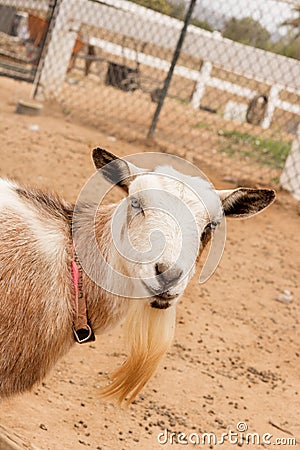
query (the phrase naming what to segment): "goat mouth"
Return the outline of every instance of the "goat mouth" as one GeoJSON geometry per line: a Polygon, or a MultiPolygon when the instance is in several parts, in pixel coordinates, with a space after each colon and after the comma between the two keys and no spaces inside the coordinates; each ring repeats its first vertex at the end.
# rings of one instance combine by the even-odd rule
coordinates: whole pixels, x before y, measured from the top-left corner
{"type": "Polygon", "coordinates": [[[158,298],[154,300],[150,303],[151,308],[158,309],[166,309],[170,307],[171,305],[169,301],[158,298]]]}
{"type": "Polygon", "coordinates": [[[179,296],[177,295],[172,295],[167,293],[163,293],[165,294],[155,296],[153,301],[149,304],[152,308],[161,309],[166,309],[170,307],[172,303],[172,300],[176,299],[179,296]]]}
{"type": "Polygon", "coordinates": [[[144,286],[152,297],[155,298],[150,302],[151,307],[161,309],[166,309],[171,305],[170,302],[178,297],[178,294],[173,295],[168,292],[168,291],[164,292],[160,292],[156,289],[148,285],[144,282],[143,281],[144,286]]]}

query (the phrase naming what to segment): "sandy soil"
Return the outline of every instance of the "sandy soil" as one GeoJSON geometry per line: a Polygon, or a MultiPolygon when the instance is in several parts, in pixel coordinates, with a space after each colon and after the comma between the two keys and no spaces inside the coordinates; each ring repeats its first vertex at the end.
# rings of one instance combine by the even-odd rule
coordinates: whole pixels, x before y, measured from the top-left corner
{"type": "MultiPolygon", "coordinates": [[[[129,410],[118,409],[113,403],[101,400],[98,394],[100,386],[106,383],[108,372],[123,362],[124,356],[121,328],[97,339],[95,345],[76,346],[55,368],[48,378],[31,393],[1,403],[1,424],[12,428],[42,450],[78,450],[88,448],[95,450],[182,448],[179,444],[160,446],[156,437],[166,428],[175,433],[215,433],[218,438],[229,429],[236,431],[237,422],[245,422],[250,433],[270,433],[272,445],[245,445],[250,449],[277,448],[275,438],[297,438],[299,443],[286,448],[300,448],[299,323],[299,306],[300,292],[299,281],[300,261],[299,208],[289,195],[281,192],[275,204],[264,213],[246,221],[227,221],[227,243],[223,258],[214,276],[202,287],[195,277],[178,307],[177,327],[174,344],[155,375],[129,410]],[[286,289],[292,292],[293,302],[283,303],[275,299],[286,289]]],[[[0,176],[17,178],[20,182],[49,187],[59,192],[69,200],[75,199],[83,183],[93,172],[89,151],[98,144],[120,155],[150,150],[141,144],[113,141],[109,135],[67,120],[58,110],[48,106],[41,117],[16,116],[15,109],[18,99],[28,96],[30,85],[0,78],[1,109],[0,113],[1,147],[0,176]],[[29,128],[38,124],[38,132],[29,128]]],[[[208,167],[208,173],[217,187],[234,187],[222,180],[213,167],[208,167]]],[[[210,447],[207,443],[199,447],[229,449],[235,446],[227,443],[210,447]]]]}

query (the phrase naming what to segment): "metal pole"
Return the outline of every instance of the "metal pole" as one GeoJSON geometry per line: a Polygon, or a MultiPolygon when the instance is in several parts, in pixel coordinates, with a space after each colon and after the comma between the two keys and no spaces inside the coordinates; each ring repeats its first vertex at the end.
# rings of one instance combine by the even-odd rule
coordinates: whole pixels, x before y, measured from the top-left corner
{"type": "Polygon", "coordinates": [[[51,21],[49,31],[47,35],[45,46],[34,83],[36,87],[34,91],[35,96],[38,100],[52,97],[57,98],[62,90],[69,63],[80,26],[80,22],[74,19],[79,8],[86,4],[89,0],[57,0],[54,17],[51,21]],[[72,21],[72,27],[69,26],[72,21]]]}
{"type": "Polygon", "coordinates": [[[166,77],[164,85],[160,95],[156,110],[154,114],[150,128],[147,136],[148,140],[152,138],[155,132],[159,116],[170,84],[173,75],[174,69],[181,51],[181,50],[186,33],[187,29],[189,23],[197,0],[191,0],[187,13],[185,17],[184,23],[176,48],[174,52],[172,61],[169,70],[167,77],[166,77]]]}
{"type": "Polygon", "coordinates": [[[59,4],[59,0],[49,0],[46,21],[47,25],[40,45],[41,47],[39,53],[39,61],[35,73],[33,88],[31,95],[32,98],[34,99],[37,93],[40,77],[41,72],[44,64],[43,52],[45,51],[46,47],[46,42],[49,37],[50,26],[52,25],[52,20],[54,20],[54,17],[59,4]]]}

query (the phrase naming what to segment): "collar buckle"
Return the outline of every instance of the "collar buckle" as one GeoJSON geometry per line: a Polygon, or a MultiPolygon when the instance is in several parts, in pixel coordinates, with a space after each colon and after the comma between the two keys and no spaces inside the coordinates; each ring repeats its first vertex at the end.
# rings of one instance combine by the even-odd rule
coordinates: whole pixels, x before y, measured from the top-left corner
{"type": "Polygon", "coordinates": [[[82,276],[80,264],[77,257],[75,248],[75,244],[73,242],[73,250],[72,273],[72,277],[74,290],[73,305],[73,330],[74,336],[76,341],[80,344],[92,341],[95,341],[95,336],[88,319],[87,307],[85,299],[82,294],[82,276]]]}
{"type": "Polygon", "coordinates": [[[80,344],[88,342],[92,342],[95,341],[95,336],[93,332],[93,331],[89,325],[86,325],[86,328],[75,329],[75,327],[73,327],[73,330],[76,341],[80,344]]]}

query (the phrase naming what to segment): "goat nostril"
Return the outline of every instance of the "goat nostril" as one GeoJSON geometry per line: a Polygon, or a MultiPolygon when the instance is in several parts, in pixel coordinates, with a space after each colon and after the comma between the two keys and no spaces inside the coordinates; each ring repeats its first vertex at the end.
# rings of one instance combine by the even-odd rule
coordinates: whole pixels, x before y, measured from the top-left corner
{"type": "Polygon", "coordinates": [[[156,276],[159,276],[160,274],[158,266],[158,264],[155,264],[155,272],[156,276]]]}
{"type": "Polygon", "coordinates": [[[162,263],[156,263],[155,266],[155,270],[156,276],[157,276],[161,275],[168,270],[168,266],[166,264],[162,263]]]}
{"type": "Polygon", "coordinates": [[[180,279],[181,278],[183,274],[183,270],[182,269],[178,269],[177,274],[177,279],[180,279]]]}
{"type": "Polygon", "coordinates": [[[163,263],[156,263],[155,266],[155,273],[162,283],[168,285],[173,283],[179,280],[183,274],[183,270],[175,265],[176,266],[170,267],[163,263]]]}

